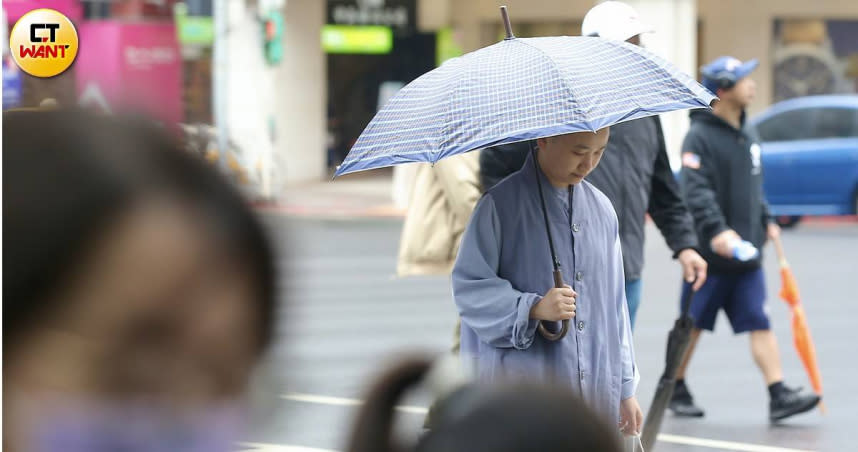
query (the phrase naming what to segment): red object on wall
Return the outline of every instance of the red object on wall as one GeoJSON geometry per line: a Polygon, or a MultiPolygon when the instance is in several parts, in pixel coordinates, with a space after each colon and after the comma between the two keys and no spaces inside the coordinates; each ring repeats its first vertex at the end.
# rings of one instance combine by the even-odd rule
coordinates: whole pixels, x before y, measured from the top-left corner
{"type": "Polygon", "coordinates": [[[276,36],[277,30],[276,24],[272,21],[268,19],[265,23],[265,28],[266,40],[271,41],[269,40],[273,40],[276,36]]]}

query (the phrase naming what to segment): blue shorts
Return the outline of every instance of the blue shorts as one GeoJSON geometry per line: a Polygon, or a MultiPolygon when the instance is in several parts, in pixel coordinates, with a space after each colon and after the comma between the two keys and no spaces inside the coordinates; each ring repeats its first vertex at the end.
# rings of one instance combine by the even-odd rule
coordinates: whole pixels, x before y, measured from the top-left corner
{"type": "MultiPolygon", "coordinates": [[[[723,309],[727,316],[735,333],[770,329],[770,322],[765,310],[766,289],[763,270],[760,268],[749,272],[733,274],[720,274],[710,273],[705,283],[693,297],[689,312],[694,319],[695,328],[713,331],[719,309],[723,309]]],[[[683,297],[691,288],[691,284],[683,283],[682,293],[683,297]]]]}

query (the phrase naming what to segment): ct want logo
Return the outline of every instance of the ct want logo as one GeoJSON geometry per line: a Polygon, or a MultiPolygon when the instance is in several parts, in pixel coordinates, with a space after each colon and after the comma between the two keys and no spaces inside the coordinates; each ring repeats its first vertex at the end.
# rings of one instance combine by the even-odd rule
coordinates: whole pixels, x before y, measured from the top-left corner
{"type": "Polygon", "coordinates": [[[59,12],[51,9],[38,9],[29,12],[20,18],[14,26],[10,34],[10,49],[15,61],[21,69],[31,75],[38,77],[52,77],[60,74],[70,67],[77,55],[79,44],[78,34],[73,24],[66,16],[59,12]]]}

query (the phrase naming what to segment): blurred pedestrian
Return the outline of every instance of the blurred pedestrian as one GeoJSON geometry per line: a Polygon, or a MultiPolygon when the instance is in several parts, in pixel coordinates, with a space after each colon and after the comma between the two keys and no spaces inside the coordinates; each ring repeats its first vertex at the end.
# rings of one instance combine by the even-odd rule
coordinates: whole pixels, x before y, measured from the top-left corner
{"type": "MultiPolygon", "coordinates": [[[[400,242],[397,270],[398,276],[447,275],[451,273],[459,247],[462,235],[475,206],[481,195],[481,190],[478,178],[479,168],[479,152],[472,152],[444,159],[434,164],[420,163],[414,180],[400,242]]],[[[457,322],[452,350],[457,354],[459,347],[459,326],[457,322]]]]}
{"type": "Polygon", "coordinates": [[[3,112],[3,351],[3,449],[13,451],[232,451],[244,417],[244,397],[247,381],[273,334],[275,274],[272,252],[260,224],[239,194],[212,169],[185,152],[156,126],[80,112],[37,110],[3,112]]]}
{"type": "Polygon", "coordinates": [[[536,385],[488,385],[470,384],[453,391],[438,404],[435,428],[423,436],[416,446],[397,442],[393,434],[396,406],[406,391],[413,388],[423,379],[430,367],[430,361],[417,358],[402,362],[391,369],[375,383],[356,420],[347,452],[517,452],[528,451],[551,452],[618,452],[617,433],[572,393],[561,388],[536,385]]]}
{"type": "MultiPolygon", "coordinates": [[[[702,330],[712,331],[719,311],[725,311],[735,334],[750,332],[751,352],[768,388],[770,397],[769,416],[774,422],[811,409],[819,403],[819,396],[785,386],[776,338],[770,327],[770,321],[765,309],[766,293],[761,251],[767,239],[778,236],[780,231],[771,216],[762,191],[763,178],[759,143],[745,129],[745,110],[755,95],[755,84],[749,75],[757,66],[757,60],[743,62],[731,57],[721,57],[703,67],[703,84],[720,98],[712,110],[696,110],[691,113],[691,127],[683,143],[681,183],[685,198],[695,220],[698,237],[710,270],[709,279],[692,298],[690,312],[695,321],[688,352],[677,374],[677,382],[670,408],[677,416],[704,416],[704,411],[696,405],[684,379],[689,362],[702,330]]],[[[686,281],[683,286],[683,294],[692,288],[686,281]]]]}
{"type": "Polygon", "coordinates": [[[635,396],[639,377],[635,363],[630,324],[624,293],[624,282],[617,219],[609,199],[583,179],[598,165],[608,141],[608,128],[596,132],[573,133],[535,140],[538,146],[528,157],[522,169],[487,191],[478,203],[464,236],[453,272],[454,297],[462,319],[461,354],[465,362],[473,363],[479,379],[485,381],[513,379],[560,382],[573,390],[604,418],[621,424],[626,434],[633,435],[640,431],[642,415],[635,396]],[[569,286],[557,288],[552,277],[554,256],[546,236],[546,225],[551,226],[557,265],[575,280],[576,290],[569,286]],[[557,341],[550,341],[536,333],[541,321],[548,326],[575,318],[568,335],[557,341]],[[584,301],[576,303],[579,291],[584,301]],[[546,204],[541,203],[543,191],[546,204]]]}
{"type": "MultiPolygon", "coordinates": [[[[653,219],[682,268],[684,279],[689,282],[698,279],[694,286],[700,288],[706,280],[707,264],[696,250],[698,244],[691,217],[683,201],[668,158],[660,120],[656,115],[612,125],[607,149],[599,165],[588,175],[587,180],[608,197],[617,214],[622,248],[626,298],[633,328],[641,299],[642,287],[641,279],[644,262],[645,223],[647,213],[653,219]]],[[[592,8],[585,17],[582,26],[582,34],[640,45],[640,35],[653,30],[642,22],[634,8],[622,2],[608,0],[592,8]]],[[[521,167],[528,153],[529,143],[521,142],[492,147],[482,151],[480,163],[482,183],[487,189],[521,167]]]]}

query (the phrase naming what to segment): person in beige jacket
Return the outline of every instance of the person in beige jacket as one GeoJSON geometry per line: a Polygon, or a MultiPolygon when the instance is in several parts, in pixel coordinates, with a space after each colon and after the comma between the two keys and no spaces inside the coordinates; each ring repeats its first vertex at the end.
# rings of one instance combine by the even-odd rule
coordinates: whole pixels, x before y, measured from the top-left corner
{"type": "MultiPolygon", "coordinates": [[[[397,273],[399,277],[425,275],[449,275],[455,262],[461,238],[474,208],[482,193],[479,181],[479,152],[470,152],[443,159],[435,164],[421,163],[416,173],[401,238],[398,258],[397,273]]],[[[453,352],[459,352],[459,327],[457,323],[454,338],[453,352]]]]}

